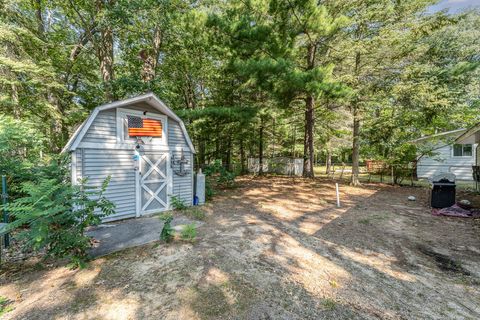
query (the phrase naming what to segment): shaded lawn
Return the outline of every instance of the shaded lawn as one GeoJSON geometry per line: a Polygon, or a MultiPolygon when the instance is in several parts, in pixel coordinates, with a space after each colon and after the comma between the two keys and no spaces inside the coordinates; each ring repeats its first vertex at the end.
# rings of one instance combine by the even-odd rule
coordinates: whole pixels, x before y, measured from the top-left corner
{"type": "MultiPolygon", "coordinates": [[[[7,298],[12,310],[3,316],[14,319],[86,318],[127,319],[162,318],[169,319],[406,319],[479,318],[480,236],[478,220],[432,217],[426,205],[427,193],[425,189],[369,184],[359,187],[341,186],[342,208],[336,208],[333,182],[325,179],[309,180],[282,177],[240,178],[236,188],[221,192],[204,209],[207,215],[206,223],[198,229],[199,238],[194,244],[178,242],[168,245],[157,243],[127,250],[94,261],[85,270],[69,270],[59,264],[40,268],[33,259],[20,265],[7,265],[1,276],[0,296],[7,298]],[[407,195],[416,195],[417,202],[407,202],[407,195]]],[[[478,197],[466,194],[475,203],[480,205],[478,197]]]]}

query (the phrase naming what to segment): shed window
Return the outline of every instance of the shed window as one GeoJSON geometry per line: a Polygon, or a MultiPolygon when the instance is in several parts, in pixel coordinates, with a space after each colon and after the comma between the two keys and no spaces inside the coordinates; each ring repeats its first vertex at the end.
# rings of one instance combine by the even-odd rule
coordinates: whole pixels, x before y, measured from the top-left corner
{"type": "Polygon", "coordinates": [[[457,157],[461,157],[472,156],[472,144],[454,144],[453,149],[453,156],[457,157]]]}

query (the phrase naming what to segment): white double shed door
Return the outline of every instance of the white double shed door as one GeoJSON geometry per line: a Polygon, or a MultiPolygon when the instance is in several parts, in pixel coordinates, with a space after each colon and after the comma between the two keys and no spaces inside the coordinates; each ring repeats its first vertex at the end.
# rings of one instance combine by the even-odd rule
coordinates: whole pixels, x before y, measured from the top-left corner
{"type": "Polygon", "coordinates": [[[163,211],[169,209],[169,194],[171,194],[172,182],[172,171],[170,167],[170,155],[168,152],[154,151],[141,151],[138,161],[138,167],[135,171],[136,207],[137,216],[142,215],[146,215],[163,211]]]}

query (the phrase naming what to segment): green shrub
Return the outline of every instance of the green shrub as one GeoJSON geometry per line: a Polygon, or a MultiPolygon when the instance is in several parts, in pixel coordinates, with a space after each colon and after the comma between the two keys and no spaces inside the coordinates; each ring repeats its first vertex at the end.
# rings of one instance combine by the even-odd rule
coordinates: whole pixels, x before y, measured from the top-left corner
{"type": "Polygon", "coordinates": [[[172,207],[176,210],[183,210],[187,208],[187,206],[184,202],[180,197],[175,195],[171,195],[170,198],[172,207]]]}
{"type": "Polygon", "coordinates": [[[206,177],[205,188],[206,198],[209,199],[215,194],[215,186],[232,187],[235,181],[236,175],[235,173],[227,170],[222,164],[220,160],[216,160],[211,164],[204,168],[204,173],[206,177]]]}
{"type": "Polygon", "coordinates": [[[216,177],[216,182],[225,186],[233,186],[236,175],[232,172],[227,170],[222,164],[221,160],[216,159],[213,163],[204,168],[204,173],[206,177],[216,177]]]}
{"type": "Polygon", "coordinates": [[[181,232],[181,239],[187,241],[194,242],[196,237],[196,227],[194,223],[190,224],[188,224],[184,226],[181,232]]]}
{"type": "Polygon", "coordinates": [[[0,115],[0,173],[7,175],[10,199],[14,199],[23,196],[21,188],[22,183],[26,181],[32,181],[35,177],[35,167],[44,163],[45,157],[42,161],[40,154],[45,152],[47,141],[33,123],[8,116],[0,115]]]}
{"type": "Polygon", "coordinates": [[[215,194],[215,192],[212,186],[212,184],[208,176],[205,182],[205,195],[207,200],[212,198],[215,194]]]}
{"type": "Polygon", "coordinates": [[[160,234],[160,239],[168,243],[172,240],[174,235],[174,231],[172,227],[171,226],[171,222],[173,219],[173,215],[169,213],[165,213],[159,217],[164,223],[163,227],[160,234]]]}
{"type": "Polygon", "coordinates": [[[22,183],[22,192],[25,196],[17,199],[7,206],[13,221],[8,225],[9,230],[20,229],[19,238],[24,239],[27,246],[35,250],[46,249],[48,255],[59,258],[68,258],[73,267],[82,266],[88,257],[86,251],[91,245],[89,237],[85,235],[85,229],[90,226],[99,224],[102,218],[114,213],[114,205],[103,195],[111,178],[107,177],[100,187],[92,187],[87,185],[87,180],[82,180],[79,185],[73,185],[63,176],[64,168],[58,171],[54,169],[61,165],[56,162],[49,167],[38,173],[35,181],[22,183]]]}

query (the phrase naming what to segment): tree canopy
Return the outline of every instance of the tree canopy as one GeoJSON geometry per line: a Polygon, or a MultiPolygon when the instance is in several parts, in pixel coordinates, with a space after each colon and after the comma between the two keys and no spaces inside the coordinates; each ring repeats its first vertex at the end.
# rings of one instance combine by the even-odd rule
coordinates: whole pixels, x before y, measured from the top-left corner
{"type": "Polygon", "coordinates": [[[294,156],[304,158],[304,176],[314,177],[313,164],[334,155],[344,154],[354,162],[352,182],[357,184],[358,164],[365,159],[387,159],[391,161],[410,161],[413,154],[404,143],[423,135],[468,126],[479,121],[480,93],[480,13],[474,10],[455,14],[444,12],[429,13],[427,9],[435,0],[321,0],[235,0],[231,1],[141,0],[132,1],[118,0],[77,1],[65,0],[5,0],[0,7],[0,130],[2,169],[15,171],[59,152],[75,129],[93,108],[103,103],[151,91],[161,98],[185,120],[197,151],[196,162],[199,166],[220,159],[224,165],[245,171],[246,157],[294,156]]]}

